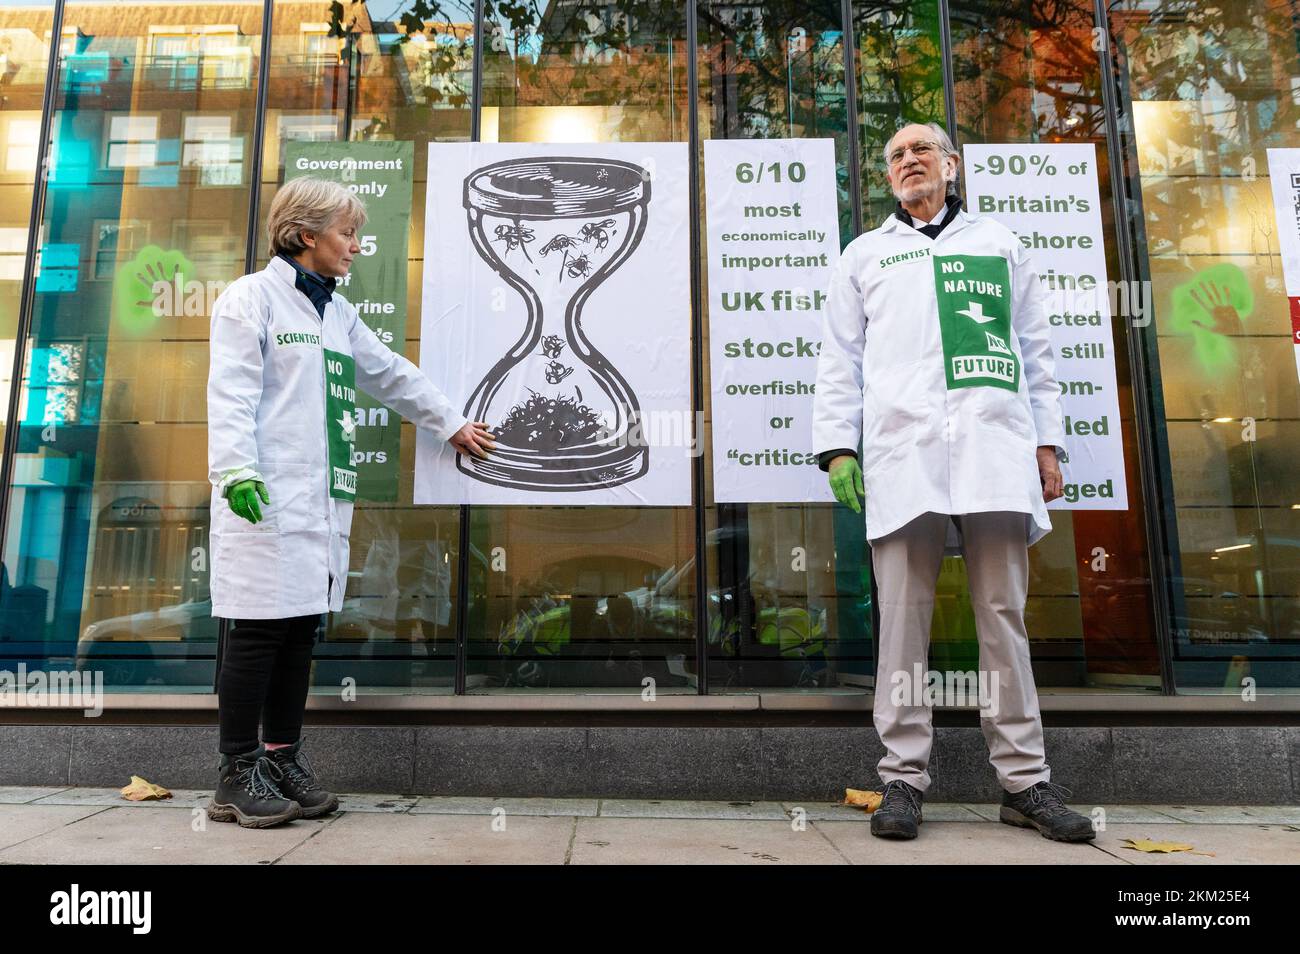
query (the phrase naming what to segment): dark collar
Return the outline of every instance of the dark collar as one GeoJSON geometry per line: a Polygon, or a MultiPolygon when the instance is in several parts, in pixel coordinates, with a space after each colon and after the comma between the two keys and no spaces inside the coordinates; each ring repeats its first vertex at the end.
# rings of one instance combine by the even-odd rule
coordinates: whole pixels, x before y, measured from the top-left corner
{"type": "Polygon", "coordinates": [[[331,299],[338,281],[331,277],[327,278],[304,267],[288,254],[282,252],[278,255],[295,269],[295,287],[310,299],[319,316],[323,318],[324,309],[331,299]]]}
{"type": "MultiPolygon", "coordinates": [[[[945,199],[946,212],[937,229],[941,232],[955,217],[961,206],[961,197],[954,195],[947,195],[945,199]]],[[[895,217],[908,226],[912,226],[912,215],[902,207],[901,202],[896,202],[895,217]]]]}

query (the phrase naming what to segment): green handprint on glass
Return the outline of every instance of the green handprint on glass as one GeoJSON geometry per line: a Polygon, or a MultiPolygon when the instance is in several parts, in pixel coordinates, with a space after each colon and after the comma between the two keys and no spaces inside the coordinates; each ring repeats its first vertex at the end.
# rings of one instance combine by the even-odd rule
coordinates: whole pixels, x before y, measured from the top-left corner
{"type": "Polygon", "coordinates": [[[1171,294],[1172,313],[1171,326],[1177,333],[1192,335],[1194,353],[1205,372],[1215,374],[1230,373],[1236,365],[1237,353],[1235,339],[1244,329],[1244,321],[1253,311],[1254,297],[1245,273],[1235,264],[1221,263],[1203,269],[1191,280],[1175,287],[1171,294]]]}
{"type": "Polygon", "coordinates": [[[160,317],[177,317],[186,313],[184,289],[187,281],[193,280],[194,266],[179,249],[165,250],[155,245],[149,245],[140,250],[135,258],[121,267],[115,276],[114,299],[118,323],[131,334],[143,334],[149,332],[160,317]]]}

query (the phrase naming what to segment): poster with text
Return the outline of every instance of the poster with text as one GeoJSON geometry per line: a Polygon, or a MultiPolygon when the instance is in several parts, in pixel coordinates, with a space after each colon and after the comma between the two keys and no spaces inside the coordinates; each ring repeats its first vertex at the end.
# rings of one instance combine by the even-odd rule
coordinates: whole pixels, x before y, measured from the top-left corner
{"type": "MultiPolygon", "coordinates": [[[[389,141],[308,143],[292,141],[286,144],[286,180],[308,175],[339,182],[356,194],[366,206],[367,219],[357,238],[360,250],[346,277],[339,282],[338,290],[357,310],[362,320],[393,350],[404,355],[406,345],[408,237],[412,192],[414,143],[389,141]]],[[[397,499],[397,470],[400,454],[400,415],[361,392],[357,393],[354,459],[357,472],[357,499],[392,502],[397,499]]]]}
{"type": "Polygon", "coordinates": [[[970,144],[963,147],[968,211],[998,220],[1017,233],[1042,280],[1065,421],[1067,459],[1062,462],[1066,496],[1050,504],[1053,509],[1124,510],[1128,508],[1112,328],[1111,289],[1107,276],[1094,144],[1089,143],[1046,144],[970,144]]]}
{"type": "Polygon", "coordinates": [[[696,438],[691,410],[691,332],[687,146],[679,143],[595,144],[431,143],[429,153],[420,361],[422,369],[472,421],[484,421],[498,445],[486,458],[457,455],[449,445],[422,431],[418,436],[414,496],[416,504],[509,504],[687,506],[691,503],[692,454],[696,438]]]}
{"type": "Polygon", "coordinates": [[[1267,152],[1269,170],[1286,293],[1288,300],[1294,353],[1298,372],[1300,375],[1300,148],[1270,148],[1267,152]]]}
{"type": "Polygon", "coordinates": [[[707,214],[707,245],[714,496],[717,502],[821,502],[834,500],[825,475],[819,470],[812,442],[811,417],[826,289],[839,255],[834,146],[832,139],[709,140],[704,143],[707,214]]]}

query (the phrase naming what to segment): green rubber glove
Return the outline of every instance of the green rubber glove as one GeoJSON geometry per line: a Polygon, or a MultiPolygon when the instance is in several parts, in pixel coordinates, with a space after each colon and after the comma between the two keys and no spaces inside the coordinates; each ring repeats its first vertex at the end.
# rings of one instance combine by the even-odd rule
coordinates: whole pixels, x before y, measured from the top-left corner
{"type": "Polygon", "coordinates": [[[260,522],[262,515],[258,500],[259,496],[262,504],[269,504],[269,495],[263,482],[250,479],[236,483],[229,488],[227,498],[231,508],[235,514],[253,524],[260,522]]]}
{"type": "Polygon", "coordinates": [[[865,499],[865,491],[862,472],[856,458],[846,457],[831,467],[829,474],[829,482],[836,500],[849,507],[856,513],[861,513],[862,508],[859,498],[865,499]]]}

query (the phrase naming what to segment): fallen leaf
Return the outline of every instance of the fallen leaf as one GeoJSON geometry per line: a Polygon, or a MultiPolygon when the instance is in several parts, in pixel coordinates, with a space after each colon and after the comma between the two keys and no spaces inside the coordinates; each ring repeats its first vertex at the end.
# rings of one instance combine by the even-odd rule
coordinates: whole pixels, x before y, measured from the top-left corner
{"type": "Polygon", "coordinates": [[[874,812],[881,804],[883,793],[875,791],[865,790],[846,789],[844,805],[864,809],[869,813],[874,812]]]}
{"type": "Polygon", "coordinates": [[[1188,844],[1173,842],[1159,842],[1146,839],[1122,839],[1122,847],[1149,853],[1193,852],[1194,846],[1188,844]]]}
{"type": "Polygon", "coordinates": [[[172,793],[164,788],[149,782],[141,777],[133,775],[129,784],[121,789],[121,794],[124,799],[133,801],[156,800],[172,798],[172,793]]]}

